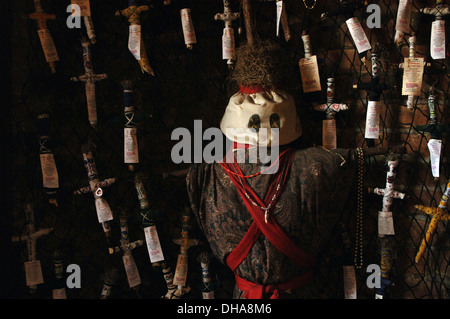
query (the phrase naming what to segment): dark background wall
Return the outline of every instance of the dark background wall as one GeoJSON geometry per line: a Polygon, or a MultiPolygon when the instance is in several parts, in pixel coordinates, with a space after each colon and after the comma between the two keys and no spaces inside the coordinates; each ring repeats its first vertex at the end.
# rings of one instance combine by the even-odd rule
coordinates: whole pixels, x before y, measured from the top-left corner
{"type": "MultiPolygon", "coordinates": [[[[8,254],[2,279],[9,288],[2,291],[6,297],[29,298],[51,298],[53,276],[52,251],[60,248],[64,253],[64,264],[79,264],[82,271],[82,288],[67,290],[68,298],[99,298],[106,269],[117,268],[120,275],[113,292],[114,298],[138,298],[128,286],[120,255],[110,256],[101,226],[97,220],[92,194],[73,195],[74,190],[88,184],[80,147],[90,139],[97,145],[94,154],[100,178],[117,177],[117,183],[106,190],[106,197],[115,214],[122,208],[128,213],[131,240],[144,239],[132,174],[123,162],[123,97],[121,80],[133,79],[135,106],[152,118],[138,124],[140,168],[145,174],[145,183],[152,209],[160,212],[157,225],[167,260],[174,270],[179,249],[171,240],[180,236],[181,214],[187,201],[184,176],[163,178],[164,173],[187,168],[186,164],[175,165],[170,159],[170,150],[177,141],[171,141],[171,132],[178,127],[193,129],[194,119],[202,119],[203,129],[218,126],[229,97],[236,91],[221,52],[222,22],[213,20],[214,14],[224,11],[222,1],[173,1],[167,7],[156,1],[153,9],[143,15],[142,32],[150,63],[155,71],[154,77],[141,73],[138,64],[127,49],[128,24],[125,18],[114,16],[115,11],[127,7],[126,0],[91,0],[91,12],[98,43],[92,46],[95,73],[108,73],[108,79],[96,83],[96,93],[99,124],[96,132],[91,129],[87,120],[84,85],[68,80],[83,73],[80,31],[66,27],[68,1],[41,1],[44,11],[56,14],[56,20],[47,22],[61,60],[56,63],[57,72],[53,75],[44,59],[34,21],[25,17],[35,9],[31,0],[8,1],[1,14],[6,46],[2,46],[6,58],[2,60],[8,85],[3,87],[2,130],[2,196],[5,202],[2,214],[2,246],[8,254]],[[39,286],[37,296],[29,296],[25,282],[23,263],[26,259],[25,244],[9,243],[10,236],[24,231],[24,206],[28,201],[33,205],[37,227],[55,227],[52,233],[38,240],[37,251],[43,270],[45,283],[39,286]],[[60,180],[58,207],[49,204],[42,186],[36,116],[41,111],[49,111],[55,158],[60,180]],[[184,45],[179,9],[190,6],[198,43],[190,50],[184,45]]],[[[434,5],[433,1],[413,1],[413,28],[417,36],[416,55],[425,57],[431,64],[425,71],[423,93],[416,101],[415,110],[407,110],[401,92],[401,70],[398,66],[408,54],[408,45],[398,47],[392,42],[398,1],[383,0],[369,2],[379,4],[382,10],[382,25],[380,29],[368,29],[365,23],[368,14],[361,9],[356,12],[373,46],[377,44],[382,61],[381,80],[393,86],[392,90],[383,92],[379,139],[369,146],[363,136],[367,101],[366,92],[352,88],[355,83],[370,81],[370,51],[365,64],[361,63],[349,35],[344,18],[320,20],[321,13],[337,8],[337,0],[318,1],[313,10],[306,9],[302,1],[285,0],[292,37],[289,42],[275,36],[275,1],[259,1],[255,3],[256,23],[259,37],[279,42],[293,66],[286,76],[291,82],[304,129],[303,140],[306,146],[321,145],[322,114],[311,110],[310,98],[325,102],[326,78],[331,71],[336,74],[336,100],[349,104],[349,111],[337,114],[338,146],[344,148],[405,146],[405,153],[400,164],[396,184],[399,189],[407,194],[405,200],[394,200],[393,207],[396,234],[393,238],[395,255],[391,278],[394,282],[390,296],[394,298],[446,298],[449,283],[448,260],[448,231],[446,223],[440,223],[431,251],[427,251],[420,263],[414,264],[414,257],[430,218],[413,208],[417,204],[437,207],[449,176],[448,149],[444,138],[440,180],[434,181],[431,175],[427,146],[428,136],[415,128],[428,122],[427,87],[437,81],[438,121],[448,124],[448,59],[433,62],[429,54],[429,37],[432,18],[416,12],[421,8],[434,5]],[[323,91],[311,97],[303,94],[298,63],[304,55],[301,33],[305,30],[310,34],[313,51],[318,57],[323,91]]],[[[381,197],[367,193],[366,200],[364,248],[366,265],[379,262],[377,231],[377,214],[381,207],[381,197]]],[[[151,267],[145,246],[133,251],[142,278],[141,297],[158,299],[166,290],[159,268],[151,267]]],[[[192,288],[189,298],[201,298],[201,273],[198,255],[208,246],[204,242],[189,250],[189,282],[192,288]]],[[[366,187],[384,187],[386,175],[383,154],[367,157],[366,187]]],[[[233,287],[232,273],[214,259],[211,266],[219,285],[216,298],[229,298],[233,287]]],[[[373,298],[374,291],[365,287],[366,271],[357,272],[359,298],[373,298]]],[[[337,283],[334,298],[343,298],[341,269],[338,265],[330,271],[337,283]]],[[[354,240],[355,220],[354,199],[347,208],[347,224],[354,240]]],[[[203,239],[193,219],[191,233],[194,238],[203,239]]],[[[112,225],[115,241],[121,236],[116,218],[112,225]]],[[[245,32],[235,38],[237,46],[245,42],[245,32]]],[[[232,1],[233,11],[240,10],[238,1],[232,1]]],[[[235,27],[244,27],[243,21],[237,21],[235,27]]]]}

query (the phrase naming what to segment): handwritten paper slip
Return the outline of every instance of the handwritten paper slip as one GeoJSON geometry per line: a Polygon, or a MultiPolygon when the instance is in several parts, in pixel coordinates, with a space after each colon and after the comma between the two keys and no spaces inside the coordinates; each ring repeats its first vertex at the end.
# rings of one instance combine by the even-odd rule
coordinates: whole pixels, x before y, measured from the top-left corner
{"type": "Polygon", "coordinates": [[[393,235],[395,234],[394,229],[394,225],[393,221],[392,212],[387,212],[379,211],[378,218],[378,234],[381,235],[393,235]]]}
{"type": "Polygon", "coordinates": [[[299,61],[299,65],[301,74],[302,84],[304,93],[312,92],[317,91],[321,91],[321,86],[320,82],[319,71],[317,61],[317,56],[315,55],[307,58],[303,58],[299,61]]]}
{"type": "Polygon", "coordinates": [[[366,119],[365,134],[365,138],[371,139],[375,139],[379,137],[379,115],[380,107],[381,103],[378,101],[369,101],[368,104],[366,119]]]}
{"type": "Polygon", "coordinates": [[[181,10],[180,11],[181,19],[184,38],[185,44],[193,44],[197,43],[196,35],[190,13],[191,9],[189,8],[185,8],[181,10]]]}
{"type": "Polygon", "coordinates": [[[145,228],[144,229],[145,238],[146,238],[147,247],[150,258],[151,263],[153,263],[164,260],[164,258],[159,239],[156,227],[153,225],[154,226],[149,226],[145,228]]]}
{"type": "Polygon", "coordinates": [[[344,283],[344,291],[345,299],[357,299],[357,298],[356,275],[354,266],[348,266],[344,265],[343,267],[344,283]]]}
{"type": "Polygon", "coordinates": [[[43,182],[43,187],[48,188],[58,188],[59,186],[58,174],[53,154],[40,154],[40,159],[41,167],[43,182]]]}
{"type": "Polygon", "coordinates": [[[47,62],[54,62],[59,61],[59,57],[55,46],[51,35],[48,29],[39,29],[38,32],[39,37],[46,61],[47,62]]]}
{"type": "Polygon", "coordinates": [[[176,268],[174,276],[174,284],[177,285],[181,286],[185,286],[187,277],[188,265],[188,256],[179,254],[178,257],[176,268]]]}
{"type": "Polygon", "coordinates": [[[428,143],[428,148],[430,153],[430,157],[432,172],[433,177],[439,177],[440,169],[440,157],[442,145],[442,141],[437,139],[430,139],[428,143]]]}
{"type": "Polygon", "coordinates": [[[124,163],[139,163],[139,154],[138,149],[137,134],[137,129],[134,127],[130,128],[124,128],[124,163]]]}
{"type": "Polygon", "coordinates": [[[234,59],[235,57],[235,46],[234,33],[234,29],[230,27],[227,27],[223,29],[222,44],[223,52],[222,50],[223,59],[227,60],[230,59],[234,59]]]}
{"type": "Polygon", "coordinates": [[[437,20],[432,22],[431,31],[430,50],[431,56],[434,60],[441,59],[445,59],[445,55],[446,51],[445,46],[446,41],[445,38],[445,20],[437,20]]]}
{"type": "Polygon", "coordinates": [[[345,21],[349,30],[354,43],[357,49],[358,53],[361,53],[371,49],[371,46],[369,41],[359,21],[356,17],[353,17],[345,21]]]}
{"type": "Polygon", "coordinates": [[[322,131],[323,141],[323,147],[326,149],[333,149],[337,148],[336,126],[336,122],[335,119],[328,119],[323,121],[323,127],[322,131]]]}
{"type": "Polygon", "coordinates": [[[95,200],[95,204],[99,223],[102,223],[108,221],[113,220],[113,216],[112,212],[108,203],[104,198],[98,197],[95,200]]]}
{"type": "Polygon", "coordinates": [[[141,25],[131,25],[130,24],[129,29],[128,50],[132,53],[136,60],[141,60],[140,51],[141,53],[141,25]]]}
{"type": "Polygon", "coordinates": [[[403,80],[402,91],[402,95],[406,95],[419,96],[421,95],[422,82],[424,67],[424,58],[405,58],[404,64],[403,80]]]}
{"type": "Polygon", "coordinates": [[[28,261],[24,263],[25,268],[26,284],[28,286],[32,286],[44,283],[44,281],[42,271],[41,264],[39,260],[36,260],[32,261],[28,261]]]}
{"type": "Polygon", "coordinates": [[[123,255],[122,258],[123,258],[123,262],[127,277],[130,289],[141,284],[141,280],[136,264],[132,255],[123,255]]]}
{"type": "Polygon", "coordinates": [[[410,26],[411,8],[412,0],[400,0],[398,7],[396,22],[396,27],[394,28],[398,31],[405,33],[409,33],[410,31],[410,26]]]}

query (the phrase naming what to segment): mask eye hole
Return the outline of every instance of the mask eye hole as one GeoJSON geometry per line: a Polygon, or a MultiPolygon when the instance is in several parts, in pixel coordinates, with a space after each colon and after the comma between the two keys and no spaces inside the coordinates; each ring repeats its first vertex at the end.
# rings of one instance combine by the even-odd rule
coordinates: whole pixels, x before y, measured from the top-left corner
{"type": "Polygon", "coordinates": [[[260,116],[257,114],[255,114],[251,116],[248,123],[248,127],[256,132],[256,133],[260,131],[259,130],[261,123],[260,116]]]}
{"type": "Polygon", "coordinates": [[[273,128],[280,128],[280,118],[278,114],[276,113],[275,113],[270,116],[270,127],[273,128]]]}

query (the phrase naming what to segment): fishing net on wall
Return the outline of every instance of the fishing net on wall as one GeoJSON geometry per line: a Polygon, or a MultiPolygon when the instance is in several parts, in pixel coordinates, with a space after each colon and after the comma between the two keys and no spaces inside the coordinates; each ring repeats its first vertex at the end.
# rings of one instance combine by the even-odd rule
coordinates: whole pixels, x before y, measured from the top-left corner
{"type": "MultiPolygon", "coordinates": [[[[130,241],[144,239],[142,217],[134,183],[134,174],[123,161],[124,103],[122,82],[129,79],[132,84],[134,105],[142,117],[136,125],[139,149],[139,166],[166,260],[174,271],[180,247],[172,240],[181,237],[183,213],[188,202],[184,171],[190,164],[175,164],[171,158],[171,149],[178,142],[171,139],[172,130],[183,127],[194,133],[194,120],[202,120],[202,130],[218,126],[229,98],[237,89],[230,80],[230,71],[222,57],[223,22],[214,20],[215,13],[223,12],[223,1],[173,1],[166,5],[157,1],[151,2],[152,8],[141,16],[142,39],[155,77],[143,72],[127,47],[129,26],[126,17],[114,14],[128,5],[126,1],[91,0],[91,11],[97,42],[91,46],[93,67],[96,74],[107,74],[107,78],[95,83],[98,123],[95,130],[88,123],[84,83],[69,80],[84,73],[81,41],[85,26],[80,29],[67,27],[67,1],[41,1],[45,12],[56,14],[56,19],[47,21],[60,59],[56,64],[56,73],[52,73],[43,55],[35,22],[25,16],[34,11],[33,1],[21,0],[12,5],[12,72],[13,103],[10,111],[12,180],[7,184],[12,186],[11,236],[26,232],[25,217],[26,204],[31,204],[37,228],[53,227],[52,232],[38,239],[36,249],[45,281],[32,296],[25,282],[23,264],[27,259],[26,244],[11,243],[11,281],[15,282],[13,295],[22,298],[50,298],[55,280],[53,256],[56,250],[61,253],[63,265],[76,264],[81,268],[81,288],[66,289],[67,298],[99,298],[105,282],[115,273],[111,294],[112,298],[159,298],[167,291],[160,267],[151,264],[145,244],[132,251],[142,281],[138,291],[129,287],[120,253],[110,255],[102,226],[98,221],[92,193],[74,194],[75,190],[90,185],[83,161],[83,146],[91,144],[100,180],[116,177],[116,182],[103,190],[114,216],[127,215],[130,241]],[[38,114],[48,112],[50,141],[59,176],[58,206],[51,204],[42,185],[39,137],[38,114]],[[197,40],[191,49],[185,46],[179,9],[190,7],[197,40]]],[[[381,8],[381,28],[367,28],[366,21],[369,15],[363,7],[353,12],[364,27],[373,49],[367,52],[363,61],[354,46],[343,16],[321,17],[321,13],[334,11],[340,5],[338,0],[293,1],[285,0],[291,36],[287,42],[281,30],[276,37],[276,3],[272,1],[256,1],[254,5],[256,26],[259,38],[277,41],[293,66],[285,76],[291,85],[303,126],[303,141],[307,147],[322,145],[322,122],[325,114],[312,110],[311,101],[324,103],[327,77],[334,75],[336,86],[335,100],[349,105],[348,111],[336,113],[339,148],[385,148],[385,153],[366,155],[364,181],[363,267],[357,270],[358,298],[373,298],[376,292],[366,285],[367,265],[380,263],[380,249],[385,243],[392,256],[389,298],[447,298],[448,280],[448,231],[446,222],[439,222],[432,244],[418,263],[413,260],[432,218],[416,209],[415,205],[438,207],[448,179],[448,148],[443,138],[440,178],[432,177],[428,148],[429,135],[417,127],[429,123],[428,96],[430,87],[435,88],[437,121],[448,124],[448,59],[434,60],[430,58],[429,47],[432,17],[419,12],[423,7],[435,5],[433,1],[412,1],[411,26],[416,36],[416,53],[430,63],[425,68],[421,97],[414,99],[414,109],[407,109],[401,92],[402,70],[399,66],[408,55],[408,43],[406,38],[399,47],[393,42],[398,1],[370,1],[381,8]],[[378,213],[382,205],[382,197],[368,192],[367,188],[384,187],[386,183],[386,156],[389,150],[403,145],[395,184],[397,190],[405,194],[404,199],[394,199],[392,208],[396,234],[382,243],[377,235],[378,213]],[[354,86],[371,80],[370,51],[377,51],[380,61],[380,82],[390,85],[381,95],[380,138],[370,141],[363,138],[368,95],[354,86]],[[312,51],[318,58],[322,90],[313,94],[303,94],[298,61],[306,55],[301,37],[305,31],[310,35],[312,51]]],[[[210,249],[192,218],[188,236],[200,241],[189,249],[188,283],[192,290],[184,298],[202,298],[202,273],[199,257],[210,249]]],[[[216,298],[230,298],[234,285],[233,273],[213,258],[210,271],[216,286],[216,298]]],[[[328,298],[343,298],[342,259],[330,260],[329,277],[336,287],[328,298]]],[[[356,236],[356,196],[347,200],[344,220],[353,248],[356,236]]],[[[234,21],[237,48],[246,41],[243,18],[234,21]]],[[[120,222],[115,218],[111,223],[112,242],[118,245],[120,238],[120,222]]],[[[241,11],[239,3],[231,1],[233,12],[241,11]]]]}

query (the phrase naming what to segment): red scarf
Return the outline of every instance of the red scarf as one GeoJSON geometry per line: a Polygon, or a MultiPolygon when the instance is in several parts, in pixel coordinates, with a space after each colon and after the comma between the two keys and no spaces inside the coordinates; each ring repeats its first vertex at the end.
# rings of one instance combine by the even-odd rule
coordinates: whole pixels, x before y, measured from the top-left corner
{"type": "Polygon", "coordinates": [[[239,244],[227,257],[226,263],[234,273],[236,269],[247,256],[250,250],[259,237],[261,233],[279,250],[291,259],[298,265],[309,269],[306,273],[294,278],[287,282],[276,285],[262,285],[250,282],[240,277],[235,273],[237,287],[244,292],[243,297],[247,299],[262,299],[263,293],[272,293],[271,298],[278,298],[278,291],[282,291],[297,288],[307,283],[312,278],[313,272],[312,268],[316,260],[298,247],[292,241],[285,233],[270,213],[267,224],[264,219],[264,210],[258,206],[266,207],[272,201],[272,197],[277,193],[277,196],[272,203],[272,207],[274,207],[284,188],[285,182],[295,154],[294,149],[289,149],[279,160],[279,165],[278,169],[274,175],[274,178],[263,201],[262,202],[250,186],[245,178],[241,178],[229,172],[235,170],[240,176],[244,176],[234,157],[234,163],[223,162],[222,165],[238,191],[253,219],[253,221],[247,232],[239,244]],[[245,196],[246,192],[259,206],[253,205],[250,199],[245,196]],[[280,189],[276,190],[279,183],[280,189]]]}

